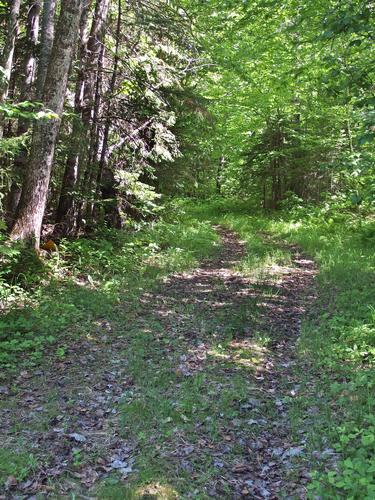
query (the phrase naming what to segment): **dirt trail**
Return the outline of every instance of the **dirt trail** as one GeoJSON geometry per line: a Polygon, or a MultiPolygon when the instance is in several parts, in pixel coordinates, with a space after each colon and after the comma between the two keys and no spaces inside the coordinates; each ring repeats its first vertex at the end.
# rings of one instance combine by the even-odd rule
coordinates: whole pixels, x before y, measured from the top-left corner
{"type": "Polygon", "coordinates": [[[145,370],[157,365],[166,373],[171,369],[171,388],[160,389],[160,399],[171,402],[173,408],[185,403],[186,395],[180,391],[200,373],[204,381],[198,388],[198,402],[190,408],[191,414],[167,436],[163,442],[156,445],[159,429],[149,436],[147,446],[157,448],[156,460],[164,460],[167,466],[164,480],[180,484],[184,475],[190,479],[182,488],[184,498],[304,498],[307,479],[303,458],[305,451],[304,433],[292,436],[288,414],[288,401],[298,394],[299,382],[295,375],[296,343],[307,304],[315,298],[313,282],[316,271],[313,264],[292,248],[292,264],[271,268],[257,277],[244,277],[234,269],[245,253],[245,248],[232,231],[217,227],[224,245],[220,255],[204,262],[192,272],[172,275],[155,290],[142,296],[139,310],[131,319],[119,309],[116,320],[100,320],[95,323],[92,337],[74,344],[63,360],[38,370],[23,372],[4,393],[0,408],[0,439],[4,447],[30,451],[39,458],[32,474],[16,482],[10,478],[1,498],[31,498],[38,493],[47,496],[78,494],[78,498],[95,497],[94,488],[99,481],[115,471],[126,481],[139,473],[138,458],[143,450],[135,435],[123,431],[120,416],[125,394],[131,392],[134,398],[142,398],[142,385],[129,370],[132,345],[127,338],[127,331],[139,329],[152,339],[152,352],[141,355],[145,370]],[[209,415],[203,418],[203,405],[209,415]]]}

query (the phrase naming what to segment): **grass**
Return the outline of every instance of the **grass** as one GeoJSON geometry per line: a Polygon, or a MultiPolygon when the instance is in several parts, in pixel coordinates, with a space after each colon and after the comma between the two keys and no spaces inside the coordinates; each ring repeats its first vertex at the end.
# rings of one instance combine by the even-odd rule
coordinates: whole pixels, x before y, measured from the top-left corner
{"type": "MultiPolygon", "coordinates": [[[[257,424],[246,425],[247,419],[257,423],[260,414],[272,418],[276,412],[271,402],[259,400],[261,388],[254,378],[257,368],[263,365],[270,339],[264,332],[254,330],[254,340],[248,341],[247,326],[257,324],[259,311],[256,300],[251,295],[241,300],[232,300],[216,310],[195,303],[193,291],[189,303],[180,302],[181,296],[165,298],[162,303],[168,308],[169,320],[158,320],[158,310],[140,311],[140,317],[127,334],[127,346],[128,370],[134,382],[134,389],[124,396],[121,413],[123,438],[137,443],[136,473],[128,479],[130,483],[124,485],[120,478],[115,476],[100,486],[98,496],[105,498],[142,498],[140,491],[146,487],[162,486],[168,493],[157,493],[155,498],[187,498],[192,495],[198,499],[205,499],[211,486],[222,476],[244,460],[244,444],[255,438],[260,431],[257,424]],[[186,375],[180,368],[181,361],[197,350],[201,344],[206,347],[206,356],[198,370],[186,375]]],[[[248,252],[238,268],[253,278],[255,284],[269,265],[290,262],[290,252],[264,243],[253,228],[247,234],[249,247],[255,243],[258,253],[252,262],[248,252]]],[[[226,290],[222,280],[212,277],[210,293],[214,297],[226,290]]],[[[233,494],[226,483],[222,491],[214,493],[225,498],[233,494]]],[[[261,281],[258,286],[258,297],[269,294],[269,287],[262,287],[261,281]]],[[[200,220],[200,213],[187,207],[185,211],[200,220]]],[[[211,217],[209,222],[229,224],[228,220],[211,217]]],[[[212,299],[210,294],[207,298],[208,305],[212,299]]],[[[188,294],[188,288],[183,293],[188,294]]]]}
{"type": "Polygon", "coordinates": [[[13,450],[4,448],[0,449],[0,484],[4,484],[9,477],[14,477],[16,481],[21,481],[25,479],[36,466],[37,461],[33,455],[22,451],[22,447],[17,450],[13,450]]]}
{"type": "MultiPolygon", "coordinates": [[[[137,390],[124,397],[121,414],[123,433],[123,438],[137,441],[140,452],[136,462],[137,474],[133,479],[133,489],[128,491],[136,492],[145,486],[159,484],[164,477],[164,484],[172,483],[164,487],[178,493],[179,497],[192,491],[190,466],[194,472],[194,488],[197,492],[195,498],[204,498],[205,486],[217,476],[217,467],[213,464],[212,449],[219,451],[231,423],[240,414],[239,405],[252,393],[245,373],[253,371],[254,363],[249,361],[249,368],[234,367],[233,359],[228,357],[220,357],[220,353],[228,353],[228,347],[223,346],[223,337],[219,343],[214,341],[206,363],[202,364],[202,370],[187,378],[178,368],[179,359],[188,352],[189,344],[179,339],[164,338],[160,327],[150,319],[142,330],[135,329],[132,334],[128,350],[131,354],[128,367],[137,390]],[[181,469],[181,460],[173,460],[173,447],[188,449],[188,470],[181,469]],[[161,336],[155,341],[154,331],[159,331],[161,336]],[[174,353],[168,356],[167,352],[174,353]]],[[[218,325],[213,320],[206,326],[207,338],[202,334],[200,340],[212,341],[211,335],[218,325]]],[[[232,451],[226,458],[230,463],[241,458],[242,449],[232,451]]],[[[104,486],[100,490],[100,495],[106,498],[113,494],[113,485],[104,486]]],[[[241,352],[242,358],[255,360],[256,354],[241,352]]],[[[180,307],[177,314],[187,313],[180,307]]],[[[195,317],[195,310],[187,312],[195,317]]],[[[228,344],[231,335],[226,334],[228,344]]],[[[121,491],[121,484],[115,487],[121,491]]],[[[167,498],[175,498],[172,493],[167,498]]],[[[196,328],[193,322],[191,327],[196,328]]]]}
{"type": "MultiPolygon", "coordinates": [[[[237,267],[239,271],[252,279],[259,296],[271,297],[276,290],[263,284],[265,275],[291,262],[290,244],[297,244],[318,263],[317,298],[303,322],[295,375],[301,386],[300,395],[288,402],[290,421],[295,434],[306,432],[309,468],[315,469],[309,488],[310,497],[368,499],[375,497],[374,355],[375,351],[374,315],[374,225],[369,216],[338,207],[298,209],[274,215],[255,211],[246,201],[221,200],[208,203],[174,202],[170,211],[177,214],[138,231],[123,234],[107,232],[92,240],[65,241],[60,243],[60,254],[45,263],[42,283],[31,273],[19,275],[11,289],[3,285],[9,305],[17,295],[24,307],[9,310],[0,323],[0,336],[3,348],[0,360],[9,375],[17,369],[43,363],[46,355],[53,361],[64,357],[70,343],[78,338],[93,335],[93,320],[109,317],[115,335],[122,335],[126,341],[127,372],[134,384],[122,396],[120,412],[122,439],[137,443],[137,455],[133,473],[125,483],[115,472],[96,488],[97,498],[150,498],[171,499],[184,497],[207,498],[207,489],[227,470],[243,460],[244,449],[233,439],[234,432],[246,442],[257,436],[259,425],[247,425],[241,407],[254,401],[245,418],[259,420],[259,388],[252,377],[264,360],[273,334],[261,329],[257,300],[250,296],[239,302],[230,301],[222,308],[205,309],[193,301],[186,302],[170,297],[167,316],[142,308],[138,298],[147,290],[156,289],[170,272],[193,269],[201,259],[215,255],[220,245],[211,224],[221,224],[233,228],[245,243],[247,253],[237,267]],[[205,357],[199,369],[186,376],[181,367],[185,359],[198,353],[201,345],[205,346],[205,357]],[[245,341],[249,323],[252,327],[251,343],[245,341]]],[[[0,483],[11,475],[22,481],[35,466],[35,459],[28,453],[5,448],[0,455],[0,483]]],[[[261,413],[271,420],[276,417],[274,405],[264,402],[261,413]]],[[[211,283],[210,297],[223,292],[223,282],[211,283]]],[[[215,494],[228,499],[232,493],[225,488],[215,494]]]]}
{"type": "Polygon", "coordinates": [[[304,323],[300,347],[301,356],[307,356],[310,360],[316,376],[316,401],[320,401],[322,416],[311,422],[311,440],[323,448],[332,447],[340,454],[338,469],[318,472],[311,486],[311,492],[333,498],[340,498],[344,495],[355,498],[375,498],[375,435],[374,431],[375,393],[375,324],[374,305],[375,262],[374,253],[375,233],[374,222],[369,218],[361,217],[349,211],[333,210],[327,215],[318,210],[313,211],[305,219],[274,222],[273,229],[282,237],[295,242],[316,259],[320,270],[318,280],[319,300],[304,323]]]}
{"type": "Polygon", "coordinates": [[[35,261],[35,256],[30,258],[15,246],[11,257],[3,255],[5,274],[0,282],[0,300],[3,304],[3,314],[0,320],[0,367],[7,372],[19,371],[20,366],[29,367],[42,362],[46,352],[64,355],[64,344],[91,332],[93,319],[111,315],[114,306],[123,300],[135,309],[137,299],[143,291],[154,286],[167,274],[192,268],[200,259],[216,252],[219,245],[217,235],[210,225],[187,215],[180,215],[170,219],[166,218],[137,231],[126,232],[104,231],[93,239],[64,240],[59,243],[59,253],[43,261],[35,261]]]}
{"type": "Polygon", "coordinates": [[[305,396],[295,401],[291,413],[295,429],[308,425],[311,452],[318,449],[331,449],[338,454],[338,463],[332,466],[316,464],[317,470],[310,487],[311,497],[371,499],[375,497],[375,369],[375,253],[375,224],[372,212],[353,210],[349,207],[329,205],[318,208],[297,208],[286,213],[273,214],[255,213],[248,208],[248,202],[229,200],[206,204],[193,208],[193,212],[203,219],[227,224],[238,232],[246,242],[249,256],[243,263],[243,271],[248,272],[254,269],[261,269],[266,262],[282,263],[288,260],[288,253],[277,243],[281,241],[299,245],[306,253],[314,258],[319,266],[318,283],[318,301],[311,309],[303,324],[299,349],[301,361],[308,359],[311,372],[308,376],[304,375],[303,361],[299,366],[299,375],[305,384],[305,396]],[[310,409],[316,407],[314,418],[306,418],[310,409]],[[263,246],[264,235],[271,245],[263,246]],[[315,386],[312,392],[312,378],[315,386]]]}
{"type": "MultiPolygon", "coordinates": [[[[86,338],[100,344],[101,338],[92,338],[99,334],[93,327],[97,319],[105,318],[118,325],[117,333],[121,334],[123,329],[137,315],[139,297],[146,291],[157,287],[166,275],[194,268],[201,259],[215,255],[220,247],[218,235],[211,226],[187,214],[179,213],[136,230],[124,233],[105,231],[94,238],[59,242],[59,255],[52,255],[43,261],[39,261],[15,247],[3,256],[4,272],[0,288],[4,314],[0,320],[1,364],[0,385],[18,376],[21,370],[30,370],[38,366],[51,366],[68,355],[69,350],[79,339],[86,338]],[[122,311],[119,320],[118,311],[120,302],[122,311]]],[[[11,447],[0,450],[0,484],[4,484],[7,478],[14,476],[17,482],[24,480],[42,458],[32,456],[32,443],[24,443],[22,452],[15,448],[15,440],[11,447]]],[[[147,349],[152,352],[151,344],[144,335],[134,336],[132,371],[137,372],[137,363],[141,372],[145,369],[142,357],[147,349]]],[[[37,415],[38,419],[32,424],[35,431],[49,430],[49,421],[58,410],[58,400],[49,402],[50,410],[47,415],[37,415]]],[[[24,430],[22,425],[11,430],[11,434],[24,430]]],[[[11,390],[16,390],[16,381],[11,390]]]]}

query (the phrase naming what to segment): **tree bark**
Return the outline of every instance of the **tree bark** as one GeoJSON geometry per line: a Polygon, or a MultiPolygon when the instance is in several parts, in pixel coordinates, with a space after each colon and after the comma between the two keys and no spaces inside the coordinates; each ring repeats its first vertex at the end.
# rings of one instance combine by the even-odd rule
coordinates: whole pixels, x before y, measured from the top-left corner
{"type": "MultiPolygon", "coordinates": [[[[0,98],[0,104],[4,103],[8,95],[9,85],[11,74],[12,72],[15,44],[18,33],[18,22],[21,0],[11,0],[10,5],[10,9],[7,27],[6,37],[1,59],[1,65],[3,69],[3,75],[1,75],[0,98]]],[[[4,122],[4,116],[1,112],[0,117],[0,140],[3,136],[4,122]]]]}
{"type": "MultiPolygon", "coordinates": [[[[41,5],[39,1],[35,0],[29,0],[28,14],[26,30],[26,49],[23,64],[23,80],[19,100],[20,102],[27,101],[32,101],[34,96],[34,87],[36,71],[36,52],[39,35],[39,21],[41,5]]],[[[27,159],[27,151],[24,147],[18,154],[15,159],[14,166],[13,182],[11,188],[8,198],[7,208],[8,216],[10,220],[15,213],[21,196],[21,184],[27,159]]],[[[18,122],[17,136],[21,136],[28,131],[30,125],[29,121],[21,118],[18,122]]]]}
{"type": "Polygon", "coordinates": [[[41,100],[43,95],[43,90],[49,61],[53,45],[55,26],[55,22],[56,0],[44,0],[43,4],[43,8],[41,28],[41,36],[40,51],[38,65],[36,89],[36,96],[37,100],[41,100]]]}
{"type": "Polygon", "coordinates": [[[119,58],[120,40],[122,16],[122,9],[121,0],[118,0],[118,7],[116,33],[116,41],[114,63],[108,93],[107,110],[106,108],[107,117],[105,123],[101,153],[99,163],[99,167],[97,175],[97,189],[101,191],[102,199],[108,199],[113,198],[113,202],[110,206],[105,204],[105,217],[112,227],[121,228],[122,224],[121,211],[117,198],[116,185],[116,180],[113,172],[109,165],[109,137],[111,122],[109,115],[110,109],[110,98],[113,94],[115,89],[118,74],[119,58]]]}
{"type": "Polygon", "coordinates": [[[100,95],[97,90],[98,73],[101,69],[100,55],[103,48],[103,41],[110,0],[96,0],[95,10],[88,40],[81,50],[82,67],[80,77],[77,83],[76,92],[75,111],[82,121],[77,120],[73,126],[72,134],[78,134],[83,142],[89,145],[88,156],[80,155],[80,144],[75,140],[67,159],[57,212],[57,222],[65,222],[65,232],[71,232],[76,224],[77,211],[82,211],[82,207],[78,208],[74,206],[74,192],[77,188],[84,159],[86,160],[86,171],[84,176],[83,189],[87,192],[90,175],[90,169],[93,161],[95,141],[97,134],[94,116],[98,114],[100,103],[100,95]]]}
{"type": "Polygon", "coordinates": [[[32,242],[39,249],[41,228],[46,204],[57,136],[60,124],[66,90],[69,71],[79,29],[79,23],[82,11],[84,0],[65,0],[61,11],[56,34],[46,76],[43,97],[44,108],[55,112],[55,117],[51,119],[42,119],[37,121],[34,126],[28,170],[24,180],[22,194],[15,223],[10,235],[11,239],[32,242]]]}
{"type": "Polygon", "coordinates": [[[74,111],[75,116],[73,120],[71,134],[72,140],[68,152],[56,214],[56,223],[65,223],[61,230],[66,234],[74,230],[75,222],[75,190],[79,176],[79,168],[80,158],[82,154],[82,145],[87,146],[82,137],[83,131],[82,119],[83,99],[83,94],[85,82],[85,61],[87,58],[87,50],[88,36],[87,29],[88,21],[89,3],[87,3],[82,14],[80,23],[79,64],[75,88],[74,111]]]}

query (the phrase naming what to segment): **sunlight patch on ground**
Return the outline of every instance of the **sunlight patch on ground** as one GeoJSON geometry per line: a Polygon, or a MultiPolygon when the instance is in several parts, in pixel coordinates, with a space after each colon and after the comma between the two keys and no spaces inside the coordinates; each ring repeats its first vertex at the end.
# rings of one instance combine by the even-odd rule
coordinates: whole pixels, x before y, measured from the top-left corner
{"type": "Polygon", "coordinates": [[[241,341],[235,340],[230,343],[225,351],[219,346],[208,351],[208,354],[216,359],[226,361],[246,368],[257,369],[266,361],[266,356],[267,350],[266,348],[248,340],[241,341]]]}
{"type": "Polygon", "coordinates": [[[136,493],[141,498],[153,498],[163,500],[171,500],[178,499],[179,496],[175,489],[168,485],[163,485],[159,483],[153,483],[148,485],[138,488],[136,493]]]}

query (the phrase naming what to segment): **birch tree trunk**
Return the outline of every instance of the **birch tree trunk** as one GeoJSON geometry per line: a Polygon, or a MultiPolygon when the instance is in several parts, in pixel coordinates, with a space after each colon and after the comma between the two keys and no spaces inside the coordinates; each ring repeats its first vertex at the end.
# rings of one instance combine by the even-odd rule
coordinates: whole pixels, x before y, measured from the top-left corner
{"type": "MultiPolygon", "coordinates": [[[[5,102],[8,94],[9,86],[13,63],[15,44],[18,33],[18,22],[21,0],[10,0],[10,9],[5,42],[1,58],[1,65],[3,69],[3,74],[1,75],[0,96],[0,104],[5,102]]],[[[4,116],[1,112],[0,117],[0,139],[2,138],[4,126],[4,116]]]]}
{"type": "Polygon", "coordinates": [[[33,242],[36,248],[39,248],[42,222],[45,210],[57,136],[60,124],[67,84],[70,65],[79,30],[79,26],[84,0],[65,0],[61,11],[45,82],[43,97],[43,103],[45,108],[55,113],[55,117],[51,119],[42,119],[37,121],[34,126],[29,163],[23,186],[22,194],[15,223],[10,235],[11,239],[33,242]]]}

